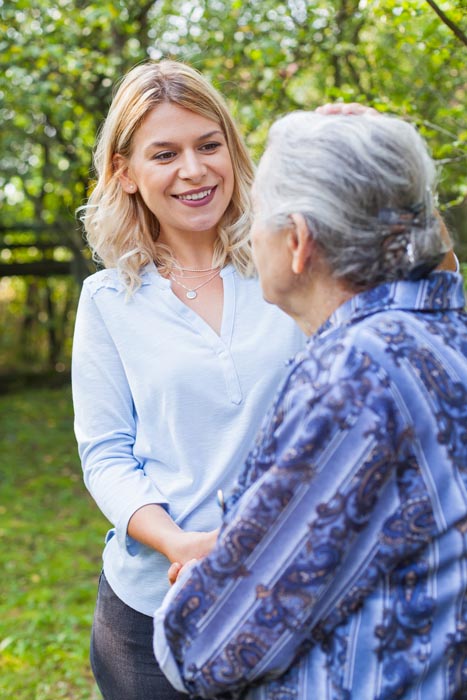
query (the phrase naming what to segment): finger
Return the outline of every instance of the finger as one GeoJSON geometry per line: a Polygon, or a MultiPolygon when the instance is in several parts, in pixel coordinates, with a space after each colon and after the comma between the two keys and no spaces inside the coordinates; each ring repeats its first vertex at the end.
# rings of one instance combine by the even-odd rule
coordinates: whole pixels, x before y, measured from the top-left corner
{"type": "Polygon", "coordinates": [[[369,106],[353,102],[351,103],[327,103],[318,107],[315,111],[324,115],[360,115],[364,114],[375,115],[379,115],[379,112],[375,109],[369,106]]]}
{"type": "Polygon", "coordinates": [[[327,103],[318,107],[317,107],[315,111],[321,114],[328,115],[341,113],[343,104],[341,103],[327,103]]]}
{"type": "Polygon", "coordinates": [[[169,582],[172,586],[173,585],[177,579],[179,573],[182,568],[182,564],[178,562],[173,562],[175,563],[172,563],[168,570],[168,576],[169,582]]]}
{"type": "Polygon", "coordinates": [[[354,115],[369,114],[373,115],[378,114],[377,110],[369,106],[357,103],[344,103],[343,106],[343,114],[354,115]]]}

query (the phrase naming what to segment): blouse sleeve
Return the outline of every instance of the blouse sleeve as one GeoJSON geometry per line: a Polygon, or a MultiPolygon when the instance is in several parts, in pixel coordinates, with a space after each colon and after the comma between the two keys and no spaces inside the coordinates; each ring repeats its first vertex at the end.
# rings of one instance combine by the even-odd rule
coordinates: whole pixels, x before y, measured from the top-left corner
{"type": "MultiPolygon", "coordinates": [[[[248,685],[281,676],[305,650],[326,636],[371,589],[371,568],[383,524],[398,509],[398,492],[395,482],[397,451],[403,444],[403,432],[395,417],[394,404],[381,372],[372,374],[361,357],[347,377],[316,392],[309,379],[292,381],[285,391],[255,453],[258,477],[227,515],[214,552],[197,564],[172,589],[155,617],[155,654],[174,687],[199,697],[235,697],[248,685]],[[367,571],[366,583],[359,588],[358,579],[367,571]]],[[[390,551],[385,565],[392,567],[390,551]]]]}
{"type": "Polygon", "coordinates": [[[100,313],[91,294],[85,284],[78,307],[73,346],[72,371],[73,398],[75,414],[75,430],[86,485],[102,512],[115,527],[119,543],[133,555],[141,545],[127,535],[128,521],[136,510],[147,504],[167,505],[164,498],[150,479],[145,475],[144,466],[135,459],[133,452],[136,424],[132,397],[118,351],[108,331],[105,320],[100,313]]]}

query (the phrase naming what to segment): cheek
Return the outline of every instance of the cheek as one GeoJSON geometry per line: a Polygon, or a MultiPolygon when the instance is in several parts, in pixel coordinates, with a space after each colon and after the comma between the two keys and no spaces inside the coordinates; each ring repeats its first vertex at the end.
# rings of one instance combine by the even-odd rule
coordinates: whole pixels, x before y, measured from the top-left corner
{"type": "Polygon", "coordinates": [[[257,249],[256,245],[252,242],[252,254],[253,262],[256,268],[257,270],[258,268],[258,258],[257,249]]]}
{"type": "Polygon", "coordinates": [[[254,263],[261,280],[264,282],[271,277],[272,260],[271,259],[271,252],[262,238],[256,238],[256,242],[252,246],[252,254],[254,263]]]}
{"type": "Polygon", "coordinates": [[[252,249],[252,255],[256,266],[257,264],[257,259],[259,255],[259,251],[260,247],[257,227],[253,223],[253,225],[250,231],[250,238],[252,249]]]}
{"type": "Polygon", "coordinates": [[[140,179],[139,188],[142,196],[146,203],[151,202],[159,206],[164,202],[165,194],[168,187],[168,173],[164,173],[164,177],[161,177],[161,173],[157,173],[152,170],[148,170],[144,173],[140,173],[140,179]]]}
{"type": "Polygon", "coordinates": [[[226,165],[225,172],[224,181],[226,189],[226,194],[228,194],[229,200],[232,198],[234,189],[234,174],[231,162],[230,161],[226,165]]]}

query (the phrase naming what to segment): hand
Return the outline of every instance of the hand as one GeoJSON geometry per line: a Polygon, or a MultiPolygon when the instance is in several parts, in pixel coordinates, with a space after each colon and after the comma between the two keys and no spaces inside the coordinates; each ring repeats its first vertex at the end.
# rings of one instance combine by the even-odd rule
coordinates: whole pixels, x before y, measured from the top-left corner
{"type": "Polygon", "coordinates": [[[166,555],[171,563],[178,563],[183,565],[194,558],[198,559],[202,558],[211,552],[216,542],[219,530],[218,529],[208,532],[187,532],[180,530],[176,534],[171,537],[170,544],[166,555]]]}
{"type": "Polygon", "coordinates": [[[456,271],[457,267],[457,261],[452,248],[452,242],[447,228],[441,216],[437,210],[434,211],[435,215],[438,219],[440,223],[441,231],[441,237],[444,243],[448,245],[450,248],[436,269],[441,270],[456,271]]]}
{"type": "Polygon", "coordinates": [[[359,103],[340,103],[327,103],[319,107],[314,111],[324,115],[362,115],[366,114],[374,116],[379,116],[380,114],[376,109],[359,103]]]}
{"type": "Polygon", "coordinates": [[[207,532],[187,532],[181,531],[178,540],[172,548],[171,554],[178,550],[180,557],[173,556],[169,557],[172,563],[168,570],[169,583],[173,585],[177,579],[182,570],[190,566],[199,559],[210,553],[216,542],[219,531],[219,529],[207,532]]]}
{"type": "Polygon", "coordinates": [[[183,565],[178,562],[174,562],[170,567],[168,571],[168,577],[170,585],[173,585],[176,581],[179,575],[184,571],[190,568],[193,564],[197,562],[197,559],[192,559],[183,565]]]}

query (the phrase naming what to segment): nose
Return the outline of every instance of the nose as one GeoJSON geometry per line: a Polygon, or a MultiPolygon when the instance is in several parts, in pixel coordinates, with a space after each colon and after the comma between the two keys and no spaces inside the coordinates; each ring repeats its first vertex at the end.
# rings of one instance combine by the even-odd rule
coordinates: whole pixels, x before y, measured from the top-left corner
{"type": "Polygon", "coordinates": [[[207,169],[202,156],[196,152],[191,150],[185,152],[180,162],[179,175],[181,179],[194,181],[195,182],[200,182],[206,174],[207,169]]]}

